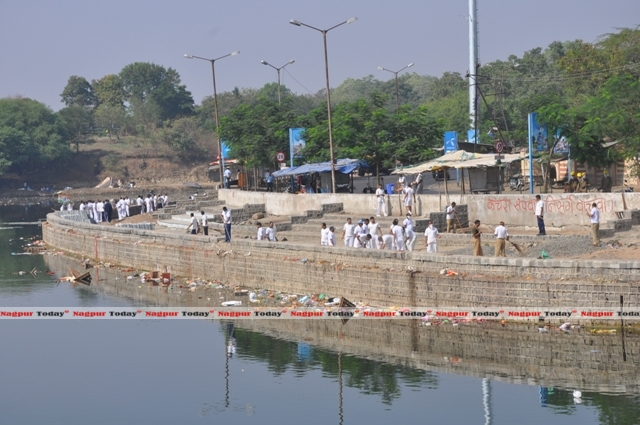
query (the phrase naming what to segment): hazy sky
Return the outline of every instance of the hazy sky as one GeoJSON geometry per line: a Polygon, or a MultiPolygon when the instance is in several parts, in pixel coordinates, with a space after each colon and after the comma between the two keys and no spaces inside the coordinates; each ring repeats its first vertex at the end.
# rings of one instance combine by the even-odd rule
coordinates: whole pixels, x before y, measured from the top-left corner
{"type": "MultiPolygon", "coordinates": [[[[416,63],[411,71],[421,74],[440,75],[445,71],[467,72],[468,66],[468,0],[320,0],[271,0],[267,1],[217,0],[148,1],[130,0],[1,0],[0,5],[0,52],[1,56],[0,97],[19,95],[36,99],[57,110],[63,106],[59,97],[70,75],[80,75],[90,80],[117,73],[126,65],[138,61],[151,62],[176,69],[197,103],[212,93],[211,70],[208,62],[184,59],[185,53],[214,58],[239,49],[242,54],[216,62],[216,78],[219,92],[239,87],[258,87],[276,80],[276,71],[259,63],[263,59],[277,66],[295,58],[295,62],[286,69],[304,86],[314,93],[325,86],[322,35],[310,29],[289,24],[291,18],[319,28],[328,28],[355,15],[359,20],[329,32],[328,39],[331,86],[336,87],[347,78],[360,78],[369,75],[385,80],[392,76],[377,70],[378,66],[396,70],[411,62],[416,63]]],[[[546,47],[551,41],[581,39],[593,42],[598,36],[622,27],[634,27],[640,24],[640,0],[479,0],[480,62],[485,63],[537,47],[546,47]]],[[[283,83],[296,92],[305,93],[305,89],[284,72],[283,83]]]]}

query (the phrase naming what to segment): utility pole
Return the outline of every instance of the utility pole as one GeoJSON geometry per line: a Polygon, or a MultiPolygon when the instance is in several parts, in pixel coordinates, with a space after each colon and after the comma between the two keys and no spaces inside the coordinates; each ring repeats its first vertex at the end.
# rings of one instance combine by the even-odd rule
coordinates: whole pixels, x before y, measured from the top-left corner
{"type": "Polygon", "coordinates": [[[469,15],[468,19],[469,25],[469,71],[470,75],[469,82],[469,112],[471,127],[475,130],[473,143],[477,143],[478,139],[477,123],[478,117],[478,98],[476,77],[478,73],[478,37],[477,14],[477,0],[469,0],[469,15]]]}

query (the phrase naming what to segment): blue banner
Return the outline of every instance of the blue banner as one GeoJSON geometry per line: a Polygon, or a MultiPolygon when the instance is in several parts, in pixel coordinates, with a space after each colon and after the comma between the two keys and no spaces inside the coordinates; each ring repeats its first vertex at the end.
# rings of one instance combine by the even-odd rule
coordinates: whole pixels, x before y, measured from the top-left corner
{"type": "Polygon", "coordinates": [[[444,133],[444,154],[458,150],[458,137],[457,132],[453,131],[449,131],[444,133]]]}
{"type": "Polygon", "coordinates": [[[478,141],[475,134],[475,130],[473,129],[467,131],[467,141],[470,143],[478,143],[478,141]]]}
{"type": "Polygon", "coordinates": [[[294,159],[295,158],[304,158],[301,152],[306,146],[306,141],[304,140],[304,136],[305,128],[289,128],[290,144],[290,158],[294,159]]]}
{"type": "Polygon", "coordinates": [[[230,147],[223,141],[221,141],[222,159],[229,159],[229,157],[230,147]]]}
{"type": "Polygon", "coordinates": [[[563,154],[568,154],[569,152],[569,142],[567,138],[562,133],[562,129],[559,128],[556,133],[555,138],[556,143],[555,144],[554,149],[554,153],[563,154]]]}

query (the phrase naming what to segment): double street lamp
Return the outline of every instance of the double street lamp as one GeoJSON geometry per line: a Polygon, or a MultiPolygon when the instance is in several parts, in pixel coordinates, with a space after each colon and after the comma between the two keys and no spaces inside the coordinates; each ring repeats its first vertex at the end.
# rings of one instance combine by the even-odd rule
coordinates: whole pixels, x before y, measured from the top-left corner
{"type": "Polygon", "coordinates": [[[211,63],[212,69],[213,82],[214,96],[214,104],[216,127],[216,135],[218,143],[219,157],[219,161],[220,183],[224,185],[223,168],[223,155],[220,137],[219,132],[219,114],[217,100],[216,80],[215,75],[215,63],[216,61],[230,56],[234,56],[240,54],[240,51],[236,51],[214,59],[210,59],[189,54],[185,54],[184,57],[190,59],[198,59],[208,61],[211,63]]]}
{"type": "Polygon", "coordinates": [[[378,69],[392,73],[395,75],[396,97],[396,112],[398,112],[399,108],[399,91],[398,74],[404,70],[414,65],[414,63],[410,63],[401,69],[397,71],[392,71],[383,67],[378,67],[378,69]]]}
{"type": "Polygon", "coordinates": [[[281,103],[281,96],[280,71],[286,67],[286,66],[294,63],[295,62],[293,59],[288,62],[279,68],[272,65],[264,60],[261,61],[262,64],[271,67],[277,71],[278,79],[278,101],[280,105],[281,103]]]}
{"type": "Polygon", "coordinates": [[[334,152],[332,131],[331,110],[329,74],[328,62],[327,43],[326,37],[328,32],[336,28],[345,24],[349,24],[357,20],[357,18],[353,17],[330,28],[325,30],[320,29],[301,22],[297,20],[290,20],[290,24],[297,26],[304,26],[317,31],[321,33],[323,37],[324,47],[325,66],[326,84],[327,111],[328,115],[329,149],[330,147],[331,174],[332,186],[332,193],[336,193],[335,172],[334,152]]]}

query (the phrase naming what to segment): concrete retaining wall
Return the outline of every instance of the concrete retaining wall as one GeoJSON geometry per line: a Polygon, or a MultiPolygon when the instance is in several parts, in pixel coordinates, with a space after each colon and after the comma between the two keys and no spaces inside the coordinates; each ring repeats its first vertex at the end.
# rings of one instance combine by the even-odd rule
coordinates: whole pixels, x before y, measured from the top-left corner
{"type": "Polygon", "coordinates": [[[619,262],[587,260],[536,260],[530,259],[432,255],[422,252],[405,252],[362,250],[234,239],[233,244],[214,245],[217,238],[173,233],[117,228],[72,222],[51,214],[43,227],[43,240],[59,249],[108,262],[150,270],[167,270],[176,275],[196,277],[299,294],[318,293],[344,296],[352,300],[378,305],[455,307],[460,306],[561,307],[571,306],[609,308],[617,307],[620,295],[624,296],[626,306],[640,307],[640,261],[619,262]],[[439,271],[444,268],[451,268],[460,274],[455,277],[440,276],[439,271]]]}
{"type": "MultiPolygon", "coordinates": [[[[417,195],[417,204],[414,208],[418,216],[424,216],[431,212],[442,212],[450,202],[468,206],[468,217],[471,221],[478,219],[488,224],[495,224],[504,221],[510,226],[537,226],[534,214],[535,206],[535,196],[527,194],[474,195],[457,195],[450,195],[448,199],[443,195],[417,195]]],[[[322,210],[322,204],[342,204],[344,211],[350,214],[367,216],[375,213],[377,204],[374,195],[358,194],[308,194],[294,195],[283,193],[252,192],[226,189],[218,192],[219,199],[231,205],[239,206],[246,204],[264,204],[269,214],[282,215],[299,215],[308,210],[322,210]]],[[[601,211],[601,223],[607,223],[620,219],[615,212],[627,210],[640,210],[640,193],[625,193],[623,202],[623,193],[604,193],[593,192],[580,194],[553,193],[541,195],[546,204],[545,220],[547,227],[560,227],[576,225],[590,225],[587,213],[592,203],[596,203],[601,211]]],[[[402,216],[405,212],[400,206],[400,195],[386,195],[387,209],[393,216],[402,216]]]]}

